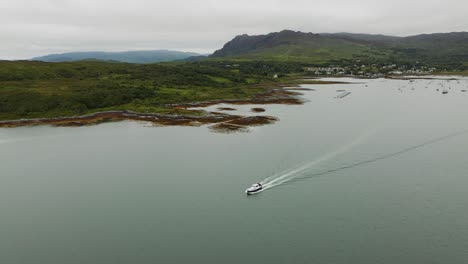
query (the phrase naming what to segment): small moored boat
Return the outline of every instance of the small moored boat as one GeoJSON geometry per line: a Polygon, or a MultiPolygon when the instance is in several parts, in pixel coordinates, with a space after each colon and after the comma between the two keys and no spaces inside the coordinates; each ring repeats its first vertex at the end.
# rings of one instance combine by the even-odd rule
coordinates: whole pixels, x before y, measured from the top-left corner
{"type": "Polygon", "coordinates": [[[263,186],[259,183],[256,183],[254,184],[250,187],[246,189],[245,193],[248,195],[254,194],[259,192],[263,190],[263,186]]]}

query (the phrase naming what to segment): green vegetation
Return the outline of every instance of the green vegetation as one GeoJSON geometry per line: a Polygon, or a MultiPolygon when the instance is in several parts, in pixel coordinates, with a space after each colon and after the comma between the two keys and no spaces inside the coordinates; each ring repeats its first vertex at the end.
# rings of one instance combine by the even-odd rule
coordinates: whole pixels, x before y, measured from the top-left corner
{"type": "Polygon", "coordinates": [[[253,36],[242,35],[235,38],[225,45],[223,49],[216,51],[211,58],[228,58],[239,61],[258,60],[263,60],[284,61],[322,64],[343,59],[351,59],[357,57],[361,57],[372,56],[378,58],[386,59],[390,56],[389,52],[382,52],[364,44],[344,39],[325,37],[316,34],[295,32],[286,30],[278,33],[272,33],[267,35],[253,36]]]}
{"type": "Polygon", "coordinates": [[[167,104],[185,103],[219,99],[246,99],[266,90],[265,86],[260,84],[273,84],[285,80],[273,78],[274,74],[282,73],[286,74],[302,70],[300,64],[248,62],[234,65],[230,65],[225,62],[203,62],[152,64],[135,64],[87,61],[60,63],[53,63],[22,61],[11,62],[4,61],[0,63],[0,120],[27,118],[70,116],[109,110],[130,110],[140,112],[164,113],[177,112],[167,104]]]}
{"type": "Polygon", "coordinates": [[[468,32],[421,35],[409,37],[396,37],[377,35],[355,34],[344,33],[336,34],[314,34],[285,30],[280,32],[254,36],[242,35],[236,37],[211,56],[211,60],[230,59],[237,61],[262,60],[298,62],[326,66],[331,65],[348,66],[358,64],[388,64],[409,65],[422,64],[440,69],[457,70],[468,70],[468,32]]]}

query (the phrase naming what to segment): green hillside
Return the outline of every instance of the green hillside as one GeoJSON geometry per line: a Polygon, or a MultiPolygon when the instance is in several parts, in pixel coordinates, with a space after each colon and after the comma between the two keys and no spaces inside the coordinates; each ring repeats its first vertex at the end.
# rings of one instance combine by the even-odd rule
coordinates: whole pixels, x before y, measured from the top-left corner
{"type": "Polygon", "coordinates": [[[320,63],[328,62],[334,60],[347,59],[370,56],[381,59],[389,58],[390,53],[387,51],[381,51],[367,44],[341,38],[324,36],[317,34],[288,31],[287,30],[277,33],[271,33],[267,35],[255,36],[242,35],[235,38],[224,46],[223,49],[216,51],[210,58],[218,58],[251,59],[281,60],[320,63]]]}
{"type": "Polygon", "coordinates": [[[213,59],[256,60],[275,60],[317,63],[331,63],[349,60],[360,60],[366,62],[384,62],[405,63],[418,61],[428,64],[467,65],[468,59],[468,33],[463,32],[457,33],[434,34],[405,37],[396,37],[380,35],[354,34],[348,33],[326,34],[318,34],[298,32],[287,30],[279,32],[255,36],[242,35],[236,37],[209,57],[213,59]]]}

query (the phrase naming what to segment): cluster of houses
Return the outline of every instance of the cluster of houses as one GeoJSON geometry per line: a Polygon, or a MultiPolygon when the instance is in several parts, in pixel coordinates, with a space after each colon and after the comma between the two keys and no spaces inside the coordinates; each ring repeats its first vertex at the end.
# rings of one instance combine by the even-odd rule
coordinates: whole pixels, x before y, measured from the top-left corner
{"type": "MultiPolygon", "coordinates": [[[[422,66],[418,61],[416,64],[418,66],[414,66],[391,64],[361,64],[358,60],[355,65],[341,66],[315,67],[305,67],[302,69],[312,75],[319,76],[348,76],[353,77],[376,78],[381,78],[387,76],[410,75],[429,75],[434,73],[437,69],[433,67],[422,66]]],[[[227,64],[223,67],[230,68],[238,68],[242,66],[239,64],[227,64]]],[[[274,74],[272,78],[278,78],[279,74],[274,74]]]]}
{"type": "Polygon", "coordinates": [[[414,66],[410,67],[404,66],[399,66],[395,64],[383,65],[371,64],[373,65],[356,65],[341,67],[336,66],[322,67],[306,67],[304,70],[314,75],[337,76],[352,76],[367,77],[376,78],[383,77],[389,75],[424,75],[431,74],[437,69],[423,66],[414,66]]]}

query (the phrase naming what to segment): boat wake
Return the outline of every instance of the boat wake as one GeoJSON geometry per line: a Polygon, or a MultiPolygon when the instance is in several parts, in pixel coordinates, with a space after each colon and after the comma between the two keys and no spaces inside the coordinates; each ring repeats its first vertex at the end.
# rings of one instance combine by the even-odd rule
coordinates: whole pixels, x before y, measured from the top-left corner
{"type": "Polygon", "coordinates": [[[463,135],[468,133],[468,129],[433,139],[420,144],[409,147],[402,150],[391,153],[385,154],[374,158],[351,164],[346,165],[318,173],[313,174],[294,178],[289,182],[293,182],[315,177],[323,176],[331,173],[353,168],[356,167],[375,162],[399,156],[404,154],[424,147],[430,145],[434,144],[453,138],[463,135]]]}
{"type": "Polygon", "coordinates": [[[351,142],[342,147],[319,158],[309,162],[301,166],[286,170],[278,173],[265,179],[260,182],[263,186],[264,190],[266,190],[282,184],[292,180],[296,178],[305,173],[315,166],[319,164],[337,156],[351,149],[362,142],[377,131],[375,129],[362,135],[355,139],[351,142]]]}
{"type": "Polygon", "coordinates": [[[15,139],[0,139],[0,145],[3,144],[7,144],[19,142],[31,140],[31,138],[19,138],[15,139]]]}
{"type": "Polygon", "coordinates": [[[261,182],[265,190],[287,183],[295,182],[311,178],[323,176],[328,174],[353,168],[364,165],[399,156],[412,151],[453,138],[463,135],[468,133],[468,130],[464,130],[453,133],[427,141],[398,151],[386,154],[369,159],[335,168],[312,174],[303,175],[314,166],[338,155],[348,150],[362,142],[369,134],[360,137],[349,144],[316,160],[310,162],[297,168],[291,169],[270,177],[261,182]]]}

